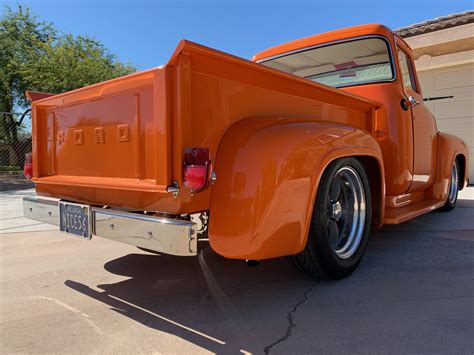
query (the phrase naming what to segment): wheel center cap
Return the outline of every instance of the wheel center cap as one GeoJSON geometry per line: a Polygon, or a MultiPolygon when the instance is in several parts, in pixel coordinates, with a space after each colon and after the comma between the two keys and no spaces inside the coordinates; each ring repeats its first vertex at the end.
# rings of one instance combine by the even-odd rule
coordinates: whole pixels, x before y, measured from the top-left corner
{"type": "Polygon", "coordinates": [[[337,221],[339,220],[342,214],[342,207],[339,201],[337,201],[331,204],[331,218],[337,221]]]}

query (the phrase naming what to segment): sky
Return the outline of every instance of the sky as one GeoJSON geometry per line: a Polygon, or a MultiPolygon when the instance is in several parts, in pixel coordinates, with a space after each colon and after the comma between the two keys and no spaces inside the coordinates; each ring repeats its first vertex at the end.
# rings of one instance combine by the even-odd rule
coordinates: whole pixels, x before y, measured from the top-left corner
{"type": "Polygon", "coordinates": [[[1,10],[6,5],[14,8],[19,4],[30,8],[39,19],[51,22],[61,31],[78,35],[87,35],[103,42],[106,47],[122,61],[136,65],[140,70],[158,66],[166,63],[180,39],[186,39],[249,59],[256,53],[266,48],[295,39],[344,27],[367,23],[381,23],[393,29],[441,16],[473,9],[474,0],[437,0],[385,1],[361,0],[357,1],[341,0],[302,1],[296,0],[251,1],[247,0],[230,1],[222,0],[195,1],[107,0],[40,0],[20,1],[0,0],[1,10]]]}

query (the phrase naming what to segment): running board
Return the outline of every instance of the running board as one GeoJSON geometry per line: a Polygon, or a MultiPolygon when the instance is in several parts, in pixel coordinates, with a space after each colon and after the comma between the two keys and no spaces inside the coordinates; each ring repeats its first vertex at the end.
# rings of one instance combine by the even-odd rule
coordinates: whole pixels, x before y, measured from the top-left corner
{"type": "Polygon", "coordinates": [[[390,208],[386,209],[384,219],[384,224],[399,224],[432,211],[443,206],[445,203],[444,201],[434,200],[424,200],[406,206],[395,208],[390,208]]]}

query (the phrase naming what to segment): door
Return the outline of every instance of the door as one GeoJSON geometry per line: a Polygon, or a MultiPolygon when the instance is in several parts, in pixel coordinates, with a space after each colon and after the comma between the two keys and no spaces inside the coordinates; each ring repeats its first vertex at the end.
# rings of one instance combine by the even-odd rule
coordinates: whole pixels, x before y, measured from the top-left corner
{"type": "Polygon", "coordinates": [[[415,74],[413,62],[409,55],[401,48],[397,46],[397,52],[403,90],[405,97],[404,109],[411,111],[412,122],[413,126],[413,180],[408,192],[424,190],[430,187],[434,181],[436,170],[436,145],[437,131],[436,122],[433,115],[424,104],[422,95],[415,74]]]}

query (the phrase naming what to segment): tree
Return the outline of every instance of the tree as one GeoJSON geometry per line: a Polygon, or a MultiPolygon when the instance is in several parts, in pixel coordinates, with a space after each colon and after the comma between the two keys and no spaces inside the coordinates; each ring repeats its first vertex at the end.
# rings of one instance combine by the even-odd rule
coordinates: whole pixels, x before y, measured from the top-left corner
{"type": "Polygon", "coordinates": [[[18,141],[18,131],[21,124],[16,116],[11,114],[15,109],[24,111],[29,109],[29,104],[24,94],[26,90],[32,90],[53,93],[59,93],[127,74],[137,70],[134,66],[119,62],[116,57],[109,52],[100,41],[84,36],[76,36],[61,33],[50,23],[41,21],[27,9],[19,5],[15,11],[8,7],[4,8],[0,21],[0,140],[12,144],[13,149],[18,141]]]}

